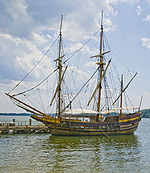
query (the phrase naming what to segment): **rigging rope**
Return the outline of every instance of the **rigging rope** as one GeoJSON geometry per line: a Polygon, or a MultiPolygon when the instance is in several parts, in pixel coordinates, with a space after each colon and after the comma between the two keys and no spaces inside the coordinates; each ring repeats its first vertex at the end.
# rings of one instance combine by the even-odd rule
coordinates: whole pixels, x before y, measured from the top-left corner
{"type": "Polygon", "coordinates": [[[57,68],[51,73],[43,80],[37,85],[23,92],[21,92],[17,94],[11,95],[13,96],[17,96],[23,94],[32,90],[38,87],[39,86],[46,80],[54,73],[56,72],[58,68],[57,68]]]}
{"type": "Polygon", "coordinates": [[[20,85],[27,77],[36,67],[42,60],[53,46],[57,40],[59,36],[57,36],[57,37],[53,43],[47,50],[43,56],[41,58],[35,65],[25,76],[12,90],[10,90],[8,94],[10,93],[20,85]]]}
{"type": "Polygon", "coordinates": [[[110,48],[113,55],[114,53],[114,55],[124,67],[126,69],[130,75],[131,77],[132,74],[130,73],[135,73],[135,72],[130,70],[126,64],[121,60],[124,59],[119,57],[121,56],[117,55],[116,51],[113,50],[115,50],[111,45],[110,47],[109,42],[104,32],[105,41],[107,45],[109,48],[109,50],[110,48]]]}
{"type": "Polygon", "coordinates": [[[69,59],[70,59],[83,48],[98,32],[99,34],[100,29],[92,35],[79,49],[72,54],[69,58],[64,61],[65,64],[69,59]]]}
{"type": "Polygon", "coordinates": [[[41,95],[40,87],[39,89],[38,87],[39,96],[42,107],[44,113],[46,113],[45,109],[41,95]]]}
{"type": "Polygon", "coordinates": [[[134,107],[127,93],[125,93],[128,100],[132,107],[134,107]]]}
{"type": "Polygon", "coordinates": [[[76,98],[82,90],[93,77],[98,70],[100,68],[98,67],[94,73],[92,75],[87,81],[81,88],[70,102],[62,111],[64,111],[67,107],[68,109],[68,107],[76,98]]]}
{"type": "Polygon", "coordinates": [[[150,124],[149,124],[145,122],[141,121],[143,123],[149,126],[150,126],[150,124]]]}
{"type": "MultiPolygon", "coordinates": [[[[59,34],[53,43],[48,49],[45,53],[41,58],[35,65],[25,76],[15,87],[11,89],[8,93],[9,94],[17,88],[28,76],[36,67],[42,60],[47,54],[49,51],[53,46],[58,39],[59,36],[59,34]]],[[[97,32],[92,35],[93,36],[89,38],[78,50],[71,55],[68,59],[64,61],[64,64],[70,59],[84,47],[94,36],[98,33],[100,29],[97,31],[97,32]]],[[[23,93],[21,93],[14,95],[14,96],[22,94],[23,93]]],[[[28,91],[32,90],[30,89],[31,90],[26,90],[28,91]]],[[[34,90],[34,87],[33,88],[34,90]]]]}

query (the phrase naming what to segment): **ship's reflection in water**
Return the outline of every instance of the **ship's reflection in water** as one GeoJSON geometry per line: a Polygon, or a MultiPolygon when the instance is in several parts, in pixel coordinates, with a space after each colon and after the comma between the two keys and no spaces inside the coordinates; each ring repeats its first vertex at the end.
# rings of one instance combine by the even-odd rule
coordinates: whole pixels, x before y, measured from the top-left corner
{"type": "Polygon", "coordinates": [[[44,151],[49,153],[49,167],[52,172],[98,172],[108,170],[105,172],[126,171],[133,171],[138,170],[139,165],[141,165],[141,161],[139,149],[140,143],[135,135],[122,135],[120,136],[111,136],[105,137],[107,136],[100,137],[94,136],[96,137],[70,137],[54,136],[50,136],[49,140],[45,141],[46,143],[42,146],[46,149],[44,151]]]}

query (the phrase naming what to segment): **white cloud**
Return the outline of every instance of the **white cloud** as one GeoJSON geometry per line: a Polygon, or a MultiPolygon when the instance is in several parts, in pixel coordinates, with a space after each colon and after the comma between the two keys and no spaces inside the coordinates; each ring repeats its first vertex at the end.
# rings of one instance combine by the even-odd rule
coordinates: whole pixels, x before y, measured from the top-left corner
{"type": "Polygon", "coordinates": [[[78,43],[76,44],[71,44],[69,48],[68,47],[68,52],[74,52],[81,48],[83,45],[84,44],[78,43]]]}
{"type": "Polygon", "coordinates": [[[104,25],[109,26],[113,25],[112,24],[112,22],[109,18],[105,18],[104,21],[104,25]]]}
{"type": "Polygon", "coordinates": [[[78,23],[74,21],[66,21],[68,22],[64,23],[63,31],[63,35],[66,36],[64,37],[71,41],[76,41],[82,39],[80,38],[84,39],[87,38],[87,33],[84,34],[84,32],[83,28],[80,28],[79,23],[78,23]]]}
{"type": "Polygon", "coordinates": [[[3,0],[0,3],[0,4],[3,8],[1,10],[0,17],[1,21],[0,26],[0,32],[6,33],[12,35],[22,38],[28,38],[32,37],[32,31],[33,31],[35,27],[35,23],[33,23],[32,17],[28,15],[27,10],[27,5],[25,1],[23,0],[15,0],[15,2],[12,0],[7,1],[3,0]]]}
{"type": "MultiPolygon", "coordinates": [[[[75,83],[77,84],[79,89],[82,87],[80,86],[84,86],[83,85],[88,79],[90,77],[88,73],[87,75],[87,72],[84,72],[81,68],[81,70],[76,67],[72,66],[70,66],[67,71],[70,76],[71,73],[72,77],[77,81],[75,83]]],[[[67,83],[68,81],[70,85],[74,83],[70,83],[72,82],[68,80],[67,83]]]]}
{"type": "Polygon", "coordinates": [[[143,20],[149,22],[150,22],[150,15],[147,15],[145,19],[143,20]]]}
{"type": "Polygon", "coordinates": [[[11,101],[10,103],[10,99],[3,93],[5,92],[0,91],[0,111],[5,113],[14,112],[24,112],[20,109],[16,107],[18,106],[14,106],[14,105],[11,101]],[[10,106],[5,106],[8,105],[10,106]]]}
{"type": "Polygon", "coordinates": [[[148,92],[144,92],[143,95],[142,108],[150,108],[150,93],[148,92]],[[144,106],[147,105],[146,107],[144,106]]]}
{"type": "Polygon", "coordinates": [[[23,41],[18,37],[13,37],[13,36],[9,34],[5,34],[4,32],[4,34],[0,33],[0,36],[1,38],[12,42],[18,46],[19,44],[23,44],[23,41]]]}
{"type": "Polygon", "coordinates": [[[107,31],[113,30],[116,29],[113,25],[111,19],[109,18],[108,17],[109,14],[116,15],[117,13],[116,11],[115,13],[111,5],[114,3],[107,0],[108,1],[103,1],[93,0],[95,1],[88,0],[84,1],[86,0],[81,1],[79,0],[74,2],[73,1],[74,8],[72,8],[72,2],[67,1],[67,2],[65,5],[67,4],[72,10],[73,11],[69,11],[64,17],[63,32],[65,37],[72,41],[78,41],[82,39],[83,40],[88,38],[90,34],[95,32],[96,31],[100,28],[101,10],[103,9],[104,11],[104,17],[106,20],[105,22],[106,26],[105,26],[107,31]]]}
{"type": "Polygon", "coordinates": [[[97,66],[96,63],[91,61],[92,62],[88,62],[83,66],[88,67],[94,67],[96,70],[97,66]]]}
{"type": "MultiPolygon", "coordinates": [[[[98,25],[99,25],[101,13],[102,8],[104,11],[104,15],[108,16],[109,14],[113,15],[117,15],[117,11],[114,10],[112,5],[121,2],[135,3],[137,0],[108,0],[104,1],[94,0],[93,1],[89,0],[85,0],[81,1],[82,0],[70,1],[61,1],[57,0],[53,1],[44,1],[33,2],[26,0],[12,0],[8,1],[2,0],[1,2],[4,7],[3,10],[2,15],[0,15],[1,23],[1,31],[4,32],[21,37],[30,38],[34,35],[31,35],[38,30],[44,29],[48,29],[48,28],[56,30],[58,26],[59,13],[64,13],[65,18],[64,33],[68,38],[73,40],[80,38],[87,38],[90,32],[96,31],[98,25]]],[[[109,18],[112,28],[109,24],[109,30],[114,30],[115,28],[109,18]]]]}
{"type": "Polygon", "coordinates": [[[141,6],[138,5],[136,9],[137,15],[140,16],[142,14],[143,10],[141,7],[141,6]]]}
{"type": "Polygon", "coordinates": [[[139,0],[105,0],[109,2],[107,3],[113,3],[114,4],[120,2],[125,2],[133,4],[134,3],[139,2],[139,0]]]}
{"type": "MultiPolygon", "coordinates": [[[[53,42],[59,28],[59,21],[60,15],[64,13],[63,30],[63,38],[69,40],[70,48],[68,45],[67,49],[72,52],[80,48],[83,44],[89,37],[91,35],[100,28],[101,10],[104,9],[104,19],[105,31],[114,31],[117,27],[113,23],[109,15],[117,15],[118,13],[113,7],[119,2],[134,3],[138,1],[134,0],[107,0],[103,1],[97,0],[82,0],[70,1],[66,0],[62,1],[58,0],[52,1],[41,1],[19,0],[1,0],[0,3],[0,47],[1,53],[0,58],[1,62],[0,67],[0,83],[8,83],[12,86],[16,85],[17,82],[22,79],[43,55],[43,53],[49,46],[53,42]]],[[[32,80],[32,84],[39,78],[42,76],[47,75],[52,69],[51,59],[47,57],[55,57],[53,56],[47,55],[39,66],[38,69],[33,72],[31,77],[34,77],[34,81],[32,80]]],[[[88,74],[82,70],[74,69],[78,72],[76,76],[79,81],[88,78],[88,74]]],[[[89,46],[85,46],[81,53],[86,54],[93,55],[98,51],[89,46]]],[[[32,86],[29,80],[22,84],[23,89],[28,88],[32,86]]],[[[90,62],[86,64],[84,63],[86,67],[91,67],[94,62],[90,62]]],[[[145,47],[149,43],[148,41],[142,40],[145,47]]],[[[94,37],[93,40],[98,41],[97,37],[94,37]]]]}
{"type": "Polygon", "coordinates": [[[142,39],[141,37],[142,44],[143,46],[148,48],[149,50],[150,48],[150,38],[143,37],[142,39]]]}
{"type": "MultiPolygon", "coordinates": [[[[56,33],[56,28],[59,29],[59,20],[54,20],[59,18],[58,14],[52,13],[51,12],[48,16],[47,12],[49,13],[50,9],[54,9],[59,2],[57,0],[51,4],[48,1],[44,9],[42,8],[45,3],[38,1],[37,3],[24,0],[14,0],[7,1],[3,0],[0,2],[2,7],[0,15],[1,22],[0,27],[0,35],[1,41],[0,45],[1,51],[1,62],[0,69],[2,74],[1,78],[19,80],[20,76],[24,76],[24,75],[33,65],[37,61],[37,57],[41,57],[45,48],[48,47],[48,38],[51,43],[54,39],[53,37],[56,33]],[[18,70],[19,68],[20,74],[16,75],[18,70]],[[49,37],[44,37],[43,34],[47,36],[49,37]],[[50,31],[46,30],[50,28],[50,31]]],[[[65,17],[63,25],[63,29],[64,37],[68,38],[68,40],[73,41],[85,40],[85,39],[89,38],[90,33],[92,33],[97,28],[95,20],[96,18],[100,18],[100,15],[96,13],[103,8],[107,11],[109,11],[108,4],[97,0],[92,1],[88,0],[86,1],[82,1],[78,0],[77,2],[67,1],[61,2],[61,9],[65,8],[65,17]],[[71,7],[67,9],[66,7],[71,7]]],[[[76,44],[75,42],[75,46],[69,49],[74,49],[80,46],[80,43],[76,44]]],[[[88,53],[91,51],[87,45],[86,48],[86,52],[88,53]]],[[[112,23],[108,20],[107,24],[112,25],[112,23]]],[[[37,78],[39,74],[35,74],[37,78]]]]}
{"type": "MultiPolygon", "coordinates": [[[[87,45],[85,45],[81,43],[78,43],[73,45],[72,43],[68,49],[68,52],[73,53],[79,50],[80,49],[80,53],[81,52],[88,56],[93,56],[95,53],[96,51],[97,53],[98,49],[93,48],[87,45]],[[81,49],[79,48],[83,48],[81,49]]],[[[100,43],[98,42],[97,42],[98,44],[100,43]]],[[[100,40],[95,40],[98,41],[100,40]]]]}
{"type": "Polygon", "coordinates": [[[117,29],[117,26],[114,26],[112,23],[111,19],[109,18],[104,18],[104,27],[105,25],[104,30],[106,32],[113,31],[117,29]]]}
{"type": "Polygon", "coordinates": [[[150,106],[150,93],[147,91],[143,91],[145,92],[141,93],[141,95],[139,95],[133,96],[131,93],[131,99],[133,100],[131,100],[134,104],[135,105],[138,107],[140,103],[141,97],[142,95],[143,97],[141,107],[141,109],[147,109],[148,108],[149,110],[150,106]]]}
{"type": "Polygon", "coordinates": [[[20,20],[22,17],[22,20],[30,20],[30,16],[28,15],[26,9],[27,11],[27,6],[24,0],[16,0],[16,3],[13,3],[13,1],[9,1],[9,5],[7,7],[7,9],[6,9],[9,14],[11,14],[12,17],[16,23],[20,21],[17,20],[20,20]]]}
{"type": "MultiPolygon", "coordinates": [[[[31,40],[24,39],[7,34],[2,34],[1,32],[0,37],[1,41],[0,45],[1,51],[1,57],[0,55],[1,61],[0,68],[1,74],[0,78],[1,82],[7,82],[9,78],[9,80],[21,80],[33,67],[40,59],[43,55],[43,53],[39,48],[39,46],[41,46],[47,42],[46,38],[42,36],[37,33],[34,33],[34,40],[30,41],[31,40]]],[[[49,69],[52,68],[51,62],[49,58],[45,56],[39,66],[37,70],[33,70],[35,71],[31,74],[32,77],[37,78],[41,77],[41,75],[45,74],[46,76],[49,72],[49,69]]]]}
{"type": "MultiPolygon", "coordinates": [[[[27,72],[33,68],[39,61],[43,56],[43,55],[42,51],[39,50],[37,46],[30,41],[25,40],[24,43],[26,46],[30,51],[29,53],[24,53],[23,56],[16,56],[15,63],[18,69],[23,70],[25,70],[27,72]]],[[[39,78],[44,75],[48,75],[49,71],[52,67],[52,65],[50,59],[49,60],[47,56],[45,56],[42,61],[38,66],[38,68],[37,68],[33,71],[32,76],[33,76],[38,79],[39,78]]],[[[46,39],[42,37],[37,34],[35,34],[36,39],[34,43],[41,44],[46,42],[47,41],[46,39]]]]}
{"type": "Polygon", "coordinates": [[[41,45],[47,42],[47,39],[41,34],[34,32],[33,35],[33,39],[35,44],[36,42],[36,45],[41,45]]]}

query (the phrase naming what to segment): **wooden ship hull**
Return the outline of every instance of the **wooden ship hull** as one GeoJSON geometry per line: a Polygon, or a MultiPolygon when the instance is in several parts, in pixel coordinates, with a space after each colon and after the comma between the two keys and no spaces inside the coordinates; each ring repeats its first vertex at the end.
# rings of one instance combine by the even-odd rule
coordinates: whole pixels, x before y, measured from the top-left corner
{"type": "Polygon", "coordinates": [[[51,119],[45,118],[37,118],[37,116],[30,116],[33,118],[39,121],[40,121],[48,126],[52,135],[72,136],[101,136],[114,135],[118,135],[133,134],[136,129],[137,129],[138,125],[141,120],[141,114],[139,113],[135,113],[131,114],[123,115],[121,117],[117,116],[107,116],[103,122],[83,122],[78,120],[68,119],[69,120],[62,119],[60,120],[54,118],[53,120],[56,119],[54,120],[56,121],[51,121],[51,119]]]}

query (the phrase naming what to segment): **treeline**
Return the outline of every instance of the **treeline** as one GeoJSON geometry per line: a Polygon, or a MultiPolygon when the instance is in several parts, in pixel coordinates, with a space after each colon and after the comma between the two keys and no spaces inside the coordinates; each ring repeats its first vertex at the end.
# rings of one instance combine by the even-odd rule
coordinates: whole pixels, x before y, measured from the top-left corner
{"type": "Polygon", "coordinates": [[[141,109],[141,114],[142,118],[150,118],[150,109],[143,109],[142,111],[141,109]]]}
{"type": "MultiPolygon", "coordinates": [[[[0,116],[29,116],[32,114],[28,113],[0,113],[0,116]]],[[[141,109],[141,114],[142,118],[150,118],[150,109],[143,109],[142,111],[141,109]]]]}
{"type": "Polygon", "coordinates": [[[0,116],[30,116],[32,114],[28,113],[0,113],[0,116]]]}

